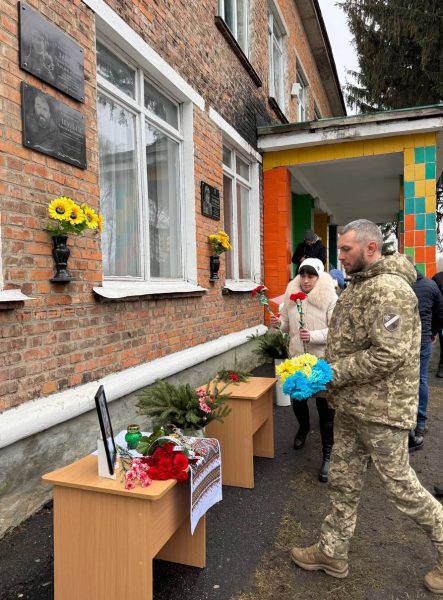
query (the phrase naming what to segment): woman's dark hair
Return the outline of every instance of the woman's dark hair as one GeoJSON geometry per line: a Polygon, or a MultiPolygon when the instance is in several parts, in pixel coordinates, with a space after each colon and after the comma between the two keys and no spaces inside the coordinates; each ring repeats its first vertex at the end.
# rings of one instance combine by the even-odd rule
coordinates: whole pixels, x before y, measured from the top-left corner
{"type": "Polygon", "coordinates": [[[299,274],[301,275],[303,274],[312,275],[318,277],[319,277],[319,274],[315,268],[309,265],[304,265],[306,266],[302,266],[299,270],[299,274]]]}

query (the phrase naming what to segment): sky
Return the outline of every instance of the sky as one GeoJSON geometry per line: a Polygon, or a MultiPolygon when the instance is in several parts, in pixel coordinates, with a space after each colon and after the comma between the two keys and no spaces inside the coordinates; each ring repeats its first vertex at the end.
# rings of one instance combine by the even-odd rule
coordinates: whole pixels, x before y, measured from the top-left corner
{"type": "MultiPolygon", "coordinates": [[[[320,6],[332,48],[339,78],[342,86],[346,83],[346,69],[358,70],[358,64],[356,54],[352,42],[352,37],[346,22],[345,14],[342,9],[335,5],[335,0],[319,0],[320,6]]],[[[356,111],[347,106],[348,114],[354,114],[356,111]]]]}

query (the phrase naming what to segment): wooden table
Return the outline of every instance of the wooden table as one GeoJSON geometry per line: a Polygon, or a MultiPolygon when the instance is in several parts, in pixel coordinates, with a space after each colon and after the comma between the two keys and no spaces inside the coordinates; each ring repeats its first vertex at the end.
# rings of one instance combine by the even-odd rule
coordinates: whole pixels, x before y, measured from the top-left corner
{"type": "Polygon", "coordinates": [[[206,551],[205,516],[201,519],[192,537],[190,530],[189,507],[190,497],[189,484],[178,484],[175,480],[155,481],[149,487],[126,490],[122,481],[97,477],[97,456],[90,455],[74,463],[43,476],[44,481],[54,485],[54,550],[55,600],[128,600],[133,597],[142,600],[152,600],[152,561],[153,557],[198,567],[204,567],[206,551]]]}
{"type": "Polygon", "coordinates": [[[274,459],[273,404],[273,388],[276,378],[251,377],[247,382],[232,386],[227,389],[231,394],[225,405],[231,408],[230,414],[225,418],[224,423],[212,420],[205,428],[206,436],[218,439],[220,443],[222,463],[222,484],[248,488],[254,488],[254,472],[253,455],[274,459]]]}

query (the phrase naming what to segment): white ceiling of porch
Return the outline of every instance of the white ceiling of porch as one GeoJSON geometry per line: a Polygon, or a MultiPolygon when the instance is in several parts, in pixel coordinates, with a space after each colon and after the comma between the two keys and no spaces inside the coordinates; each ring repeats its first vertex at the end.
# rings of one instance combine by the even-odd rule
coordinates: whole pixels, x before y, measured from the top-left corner
{"type": "Polygon", "coordinates": [[[331,223],[342,225],[357,218],[364,218],[380,223],[396,219],[399,209],[400,177],[403,173],[403,153],[381,155],[314,163],[288,167],[292,175],[292,191],[298,194],[309,194],[315,198],[316,208],[331,215],[331,223]]]}

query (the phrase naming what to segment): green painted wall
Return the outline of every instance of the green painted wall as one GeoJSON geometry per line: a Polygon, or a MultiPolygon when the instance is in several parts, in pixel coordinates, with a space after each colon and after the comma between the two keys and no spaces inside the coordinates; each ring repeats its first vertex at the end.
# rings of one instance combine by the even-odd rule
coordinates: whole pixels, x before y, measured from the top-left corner
{"type": "MultiPolygon", "coordinates": [[[[313,229],[313,198],[309,195],[302,195],[292,194],[292,253],[294,252],[297,245],[303,241],[305,232],[308,229],[313,229]]],[[[294,274],[294,265],[293,267],[293,276],[294,274]]]]}

